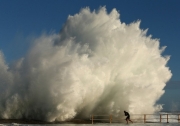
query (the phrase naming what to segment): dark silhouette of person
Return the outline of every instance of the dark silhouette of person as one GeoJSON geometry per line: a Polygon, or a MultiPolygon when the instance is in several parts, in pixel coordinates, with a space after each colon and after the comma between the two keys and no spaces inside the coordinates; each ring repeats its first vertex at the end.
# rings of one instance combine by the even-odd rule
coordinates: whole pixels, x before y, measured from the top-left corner
{"type": "Polygon", "coordinates": [[[124,111],[125,116],[127,116],[126,119],[127,125],[129,120],[131,122],[133,123],[134,122],[130,120],[130,114],[128,112],[124,111]]]}

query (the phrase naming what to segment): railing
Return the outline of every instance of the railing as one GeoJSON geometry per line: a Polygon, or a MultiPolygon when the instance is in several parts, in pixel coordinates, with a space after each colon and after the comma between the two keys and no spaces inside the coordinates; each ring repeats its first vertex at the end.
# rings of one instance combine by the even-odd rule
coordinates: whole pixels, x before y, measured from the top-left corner
{"type": "MultiPolygon", "coordinates": [[[[169,123],[169,119],[171,122],[175,122],[180,123],[180,113],[174,113],[176,114],[169,113],[167,114],[131,114],[131,120],[135,123],[139,122],[146,123],[163,123],[161,122],[169,123]]],[[[91,115],[90,118],[91,122],[92,120],[92,125],[95,121],[98,122],[104,122],[108,123],[117,122],[123,122],[125,119],[118,117],[116,117],[112,115],[91,115]]],[[[125,115],[124,118],[126,118],[125,115]]]]}

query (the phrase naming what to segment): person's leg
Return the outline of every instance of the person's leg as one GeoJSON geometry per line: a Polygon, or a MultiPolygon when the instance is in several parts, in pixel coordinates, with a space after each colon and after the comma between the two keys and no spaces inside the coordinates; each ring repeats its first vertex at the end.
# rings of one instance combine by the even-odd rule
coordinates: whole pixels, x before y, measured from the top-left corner
{"type": "Polygon", "coordinates": [[[126,119],[127,124],[128,124],[128,120],[126,119]]]}
{"type": "Polygon", "coordinates": [[[134,122],[129,119],[129,121],[133,123],[134,122]]]}
{"type": "Polygon", "coordinates": [[[128,116],[126,119],[127,125],[128,123],[128,116]]]}

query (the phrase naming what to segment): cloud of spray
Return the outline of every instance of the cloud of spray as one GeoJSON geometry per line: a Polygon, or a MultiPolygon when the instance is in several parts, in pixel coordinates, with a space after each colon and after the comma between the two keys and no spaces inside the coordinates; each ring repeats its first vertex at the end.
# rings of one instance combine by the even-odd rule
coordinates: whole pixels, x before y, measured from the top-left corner
{"type": "Polygon", "coordinates": [[[108,114],[121,115],[125,109],[131,113],[153,113],[162,106],[154,104],[161,97],[164,92],[163,88],[171,77],[171,73],[169,69],[166,65],[169,57],[163,57],[161,54],[165,47],[160,48],[158,40],[146,35],[147,30],[139,29],[140,21],[134,22],[128,25],[119,21],[119,13],[114,9],[109,13],[106,12],[106,8],[102,7],[97,11],[92,12],[87,8],[82,9],[79,13],[73,16],[69,16],[60,33],[61,34],[45,34],[35,40],[34,44],[28,53],[24,58],[18,60],[13,65],[9,66],[5,63],[2,52],[0,56],[0,114],[1,118],[24,118],[45,120],[50,121],[71,119],[75,117],[85,117],[91,114],[108,114]]]}

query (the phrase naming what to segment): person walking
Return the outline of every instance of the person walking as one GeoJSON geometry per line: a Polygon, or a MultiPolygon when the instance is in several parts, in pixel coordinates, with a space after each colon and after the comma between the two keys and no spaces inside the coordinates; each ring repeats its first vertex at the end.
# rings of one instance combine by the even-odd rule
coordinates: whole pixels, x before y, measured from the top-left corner
{"type": "Polygon", "coordinates": [[[127,116],[126,119],[127,125],[129,120],[131,122],[133,123],[134,122],[130,120],[130,114],[128,112],[124,111],[125,116],[127,116]]]}

